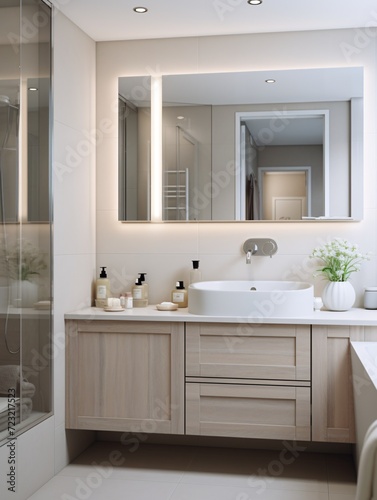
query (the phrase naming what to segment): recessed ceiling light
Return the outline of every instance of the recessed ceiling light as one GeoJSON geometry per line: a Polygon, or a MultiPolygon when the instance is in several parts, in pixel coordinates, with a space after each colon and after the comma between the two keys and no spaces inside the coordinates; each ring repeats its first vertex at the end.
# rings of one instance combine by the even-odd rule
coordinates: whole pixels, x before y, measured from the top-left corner
{"type": "Polygon", "coordinates": [[[274,79],[268,79],[264,81],[267,83],[274,83],[277,81],[274,79]]]}
{"type": "Polygon", "coordinates": [[[38,88],[34,87],[29,87],[28,90],[31,91],[38,91],[38,88]]]}
{"type": "Polygon", "coordinates": [[[178,118],[176,119],[180,120],[184,120],[186,118],[184,116],[180,115],[176,117],[178,118]]]}
{"type": "Polygon", "coordinates": [[[149,10],[147,8],[143,7],[135,7],[133,10],[137,13],[145,13],[149,10]]]}
{"type": "Polygon", "coordinates": [[[262,0],[248,0],[248,4],[253,5],[260,5],[262,2],[262,0]]]}

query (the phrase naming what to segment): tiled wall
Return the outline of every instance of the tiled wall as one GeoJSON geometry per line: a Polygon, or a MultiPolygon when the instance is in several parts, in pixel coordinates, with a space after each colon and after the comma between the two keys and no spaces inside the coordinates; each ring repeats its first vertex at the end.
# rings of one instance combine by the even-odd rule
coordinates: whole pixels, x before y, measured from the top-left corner
{"type": "Polygon", "coordinates": [[[91,282],[94,273],[95,257],[95,199],[94,194],[95,172],[95,148],[89,139],[91,131],[95,129],[95,43],[64,16],[58,13],[54,18],[54,119],[53,142],[54,258],[54,382],[55,456],[55,472],[59,471],[73,455],[85,448],[92,437],[89,433],[65,433],[65,388],[64,313],[90,304],[91,282]]]}
{"type": "MultiPolygon", "coordinates": [[[[358,44],[358,30],[333,30],[289,33],[114,42],[97,43],[97,130],[105,118],[116,122],[117,77],[121,76],[159,73],[163,74],[297,68],[351,66],[363,66],[365,81],[365,130],[364,169],[365,179],[364,218],[363,222],[347,223],[332,222],[326,223],[244,223],[120,223],[117,219],[117,135],[115,126],[111,133],[103,134],[97,148],[97,256],[96,273],[100,266],[107,266],[114,294],[129,288],[138,272],[147,272],[151,304],[170,299],[170,291],[176,280],[187,280],[192,259],[199,258],[204,279],[287,279],[312,280],[313,264],[307,257],[325,238],[343,237],[359,244],[362,250],[372,252],[372,259],[364,264],[360,272],[351,277],[357,291],[357,304],[362,305],[363,287],[377,285],[376,257],[376,143],[376,72],[376,37],[369,36],[361,49],[358,44]],[[242,247],[244,240],[252,236],[275,238],[279,247],[278,254],[271,259],[260,257],[253,258],[251,265],[246,265],[242,247]]],[[[315,293],[319,295],[325,283],[316,278],[315,293]]]]}

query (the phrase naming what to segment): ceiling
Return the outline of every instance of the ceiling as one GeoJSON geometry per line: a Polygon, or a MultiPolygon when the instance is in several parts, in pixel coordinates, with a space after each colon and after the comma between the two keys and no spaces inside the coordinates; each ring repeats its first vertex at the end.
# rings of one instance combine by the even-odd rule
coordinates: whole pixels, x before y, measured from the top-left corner
{"type": "Polygon", "coordinates": [[[255,33],[349,28],[377,26],[377,9],[376,0],[263,0],[262,5],[250,6],[246,0],[105,0],[52,0],[53,4],[57,7],[95,41],[143,39],[255,33]],[[137,14],[132,9],[138,6],[149,8],[146,14],[137,14]]]}

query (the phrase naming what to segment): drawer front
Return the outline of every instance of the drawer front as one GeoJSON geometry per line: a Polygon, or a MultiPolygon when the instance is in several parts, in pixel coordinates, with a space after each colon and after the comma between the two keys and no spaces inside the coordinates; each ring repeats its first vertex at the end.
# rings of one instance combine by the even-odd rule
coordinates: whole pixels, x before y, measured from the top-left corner
{"type": "Polygon", "coordinates": [[[188,383],[186,387],[186,434],[195,435],[236,437],[270,439],[289,439],[310,440],[310,387],[259,386],[228,384],[208,384],[188,383]]]}
{"type": "Polygon", "coordinates": [[[310,380],[310,325],[256,325],[234,324],[188,324],[186,331],[186,351],[187,355],[186,376],[255,379],[288,380],[310,380]]]}

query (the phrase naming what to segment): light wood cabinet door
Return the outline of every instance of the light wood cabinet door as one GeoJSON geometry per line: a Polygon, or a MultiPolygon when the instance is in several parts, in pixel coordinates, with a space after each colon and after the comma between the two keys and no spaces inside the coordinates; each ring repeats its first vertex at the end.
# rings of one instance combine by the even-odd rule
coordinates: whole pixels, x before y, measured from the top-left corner
{"type": "Polygon", "coordinates": [[[350,326],[312,326],[312,348],[313,352],[312,359],[313,372],[312,377],[312,441],[337,442],[351,443],[355,442],[355,432],[352,375],[350,348],[350,341],[364,341],[364,327],[350,326]]]}
{"type": "Polygon", "coordinates": [[[256,379],[285,380],[299,380],[306,381],[310,380],[310,325],[268,325],[203,323],[195,324],[191,323],[186,326],[186,376],[256,379]]]}
{"type": "Polygon", "coordinates": [[[66,321],[66,428],[83,429],[182,434],[184,430],[184,325],[179,323],[123,321],[66,321]]]}
{"type": "Polygon", "coordinates": [[[186,386],[186,434],[212,436],[218,436],[275,439],[310,440],[310,387],[296,387],[256,385],[189,383],[186,386]]]}

